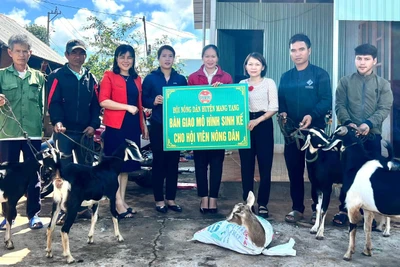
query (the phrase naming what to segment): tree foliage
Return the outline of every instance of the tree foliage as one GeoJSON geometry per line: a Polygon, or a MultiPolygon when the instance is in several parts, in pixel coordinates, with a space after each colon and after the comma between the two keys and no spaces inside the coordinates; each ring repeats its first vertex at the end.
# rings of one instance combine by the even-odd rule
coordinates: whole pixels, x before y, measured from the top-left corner
{"type": "MultiPolygon", "coordinates": [[[[112,67],[114,54],[117,47],[121,44],[131,44],[135,50],[136,55],[136,68],[139,74],[143,77],[153,70],[156,66],[158,48],[165,44],[171,44],[172,40],[167,37],[166,35],[159,39],[156,39],[154,43],[150,45],[151,49],[150,53],[146,58],[144,50],[145,47],[143,34],[136,30],[137,26],[137,22],[136,20],[129,23],[120,23],[114,20],[111,24],[107,24],[103,21],[96,17],[92,16],[88,18],[89,25],[82,29],[94,32],[94,38],[87,37],[86,41],[93,53],[89,55],[86,65],[97,78],[101,79],[104,72],[112,67]]],[[[182,70],[183,63],[175,63],[173,67],[178,71],[182,70]]]]}
{"type": "Polygon", "coordinates": [[[26,25],[25,28],[27,30],[39,39],[46,44],[48,44],[47,39],[47,31],[46,27],[41,26],[36,24],[29,24],[31,25],[26,25]]]}

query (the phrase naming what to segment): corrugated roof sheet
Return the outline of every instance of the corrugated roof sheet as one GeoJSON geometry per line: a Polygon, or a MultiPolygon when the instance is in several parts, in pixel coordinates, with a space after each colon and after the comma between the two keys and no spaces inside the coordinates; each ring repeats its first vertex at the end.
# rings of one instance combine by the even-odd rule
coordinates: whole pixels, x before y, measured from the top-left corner
{"type": "Polygon", "coordinates": [[[63,64],[67,61],[56,52],[20,25],[17,22],[1,13],[0,15],[0,44],[2,43],[8,46],[8,41],[10,37],[14,34],[18,33],[22,33],[26,34],[31,41],[32,45],[32,55],[56,63],[63,64]]]}

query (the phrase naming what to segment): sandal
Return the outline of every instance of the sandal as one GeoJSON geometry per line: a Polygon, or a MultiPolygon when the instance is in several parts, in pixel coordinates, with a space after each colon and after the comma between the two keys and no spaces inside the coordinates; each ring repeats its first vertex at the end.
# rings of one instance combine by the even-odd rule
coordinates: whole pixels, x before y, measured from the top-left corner
{"type": "Polygon", "coordinates": [[[332,221],[332,224],[335,226],[341,227],[346,226],[348,222],[348,218],[347,213],[342,212],[338,212],[340,213],[335,214],[332,221]]]}
{"type": "Polygon", "coordinates": [[[127,210],[128,211],[132,214],[137,214],[137,211],[130,207],[128,207],[127,210]]]}
{"type": "Polygon", "coordinates": [[[119,214],[118,215],[118,220],[125,219],[129,219],[134,218],[133,213],[131,213],[131,212],[127,210],[126,212],[119,214]]]}
{"type": "Polygon", "coordinates": [[[29,225],[30,229],[39,229],[43,228],[43,224],[38,216],[35,216],[30,219],[29,220],[29,225]]]}
{"type": "Polygon", "coordinates": [[[292,211],[285,216],[285,221],[289,223],[295,223],[302,219],[303,219],[303,214],[298,211],[294,210],[292,211]]]}
{"type": "MultiPolygon", "coordinates": [[[[0,224],[0,231],[5,231],[6,229],[6,224],[7,222],[5,218],[4,219],[0,224]]],[[[12,220],[12,225],[14,225],[15,221],[16,220],[12,220]]]]}
{"type": "Polygon", "coordinates": [[[314,225],[316,221],[316,211],[313,211],[312,214],[312,216],[310,220],[310,224],[314,225]]]}
{"type": "Polygon", "coordinates": [[[64,211],[60,211],[60,212],[57,217],[56,224],[56,225],[61,226],[64,224],[66,217],[66,213],[64,211]]]}
{"type": "Polygon", "coordinates": [[[267,208],[265,207],[267,206],[259,206],[258,209],[258,215],[261,217],[265,218],[265,219],[269,217],[269,212],[267,208]]]}

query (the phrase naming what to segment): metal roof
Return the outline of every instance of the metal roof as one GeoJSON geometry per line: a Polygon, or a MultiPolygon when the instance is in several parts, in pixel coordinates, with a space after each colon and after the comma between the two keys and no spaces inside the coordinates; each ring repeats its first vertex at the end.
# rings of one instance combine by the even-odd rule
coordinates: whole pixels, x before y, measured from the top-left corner
{"type": "Polygon", "coordinates": [[[12,19],[8,17],[3,14],[0,14],[0,43],[8,47],[8,41],[10,37],[14,34],[21,33],[26,34],[30,40],[32,44],[32,55],[49,61],[54,63],[63,64],[67,61],[65,59],[35,36],[27,30],[22,26],[12,19]]]}

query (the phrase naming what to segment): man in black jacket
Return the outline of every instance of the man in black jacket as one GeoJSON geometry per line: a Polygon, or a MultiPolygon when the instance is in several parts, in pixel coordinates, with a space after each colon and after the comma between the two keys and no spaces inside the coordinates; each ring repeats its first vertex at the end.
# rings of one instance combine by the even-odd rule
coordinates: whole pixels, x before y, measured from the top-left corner
{"type": "Polygon", "coordinates": [[[98,83],[92,73],[87,69],[83,67],[86,57],[86,46],[81,40],[69,40],[66,45],[65,56],[69,62],[62,67],[53,71],[48,78],[48,87],[50,90],[48,100],[50,119],[54,128],[56,143],[59,150],[68,157],[61,159],[61,168],[65,167],[68,163],[73,162],[73,150],[75,153],[76,161],[81,164],[92,164],[86,160],[85,156],[88,151],[78,144],[87,144],[91,142],[96,129],[100,126],[100,106],[98,100],[98,83]]]}
{"type": "MultiPolygon", "coordinates": [[[[296,67],[288,71],[283,74],[280,81],[278,93],[279,101],[279,113],[284,118],[288,117],[302,129],[312,127],[325,128],[325,115],[332,107],[332,93],[329,74],[325,70],[309,63],[309,57],[311,50],[311,43],[308,37],[303,34],[296,34],[289,40],[290,54],[291,58],[296,67]]],[[[285,144],[284,155],[288,171],[290,183],[290,190],[292,201],[292,211],[286,215],[285,221],[293,223],[303,218],[304,206],[304,176],[305,152],[298,149],[296,142],[285,144]]],[[[312,207],[313,218],[318,200],[315,190],[312,190],[312,195],[313,203],[312,207]]],[[[307,164],[309,176],[313,172],[307,164]]]]}

